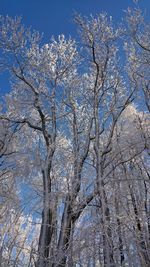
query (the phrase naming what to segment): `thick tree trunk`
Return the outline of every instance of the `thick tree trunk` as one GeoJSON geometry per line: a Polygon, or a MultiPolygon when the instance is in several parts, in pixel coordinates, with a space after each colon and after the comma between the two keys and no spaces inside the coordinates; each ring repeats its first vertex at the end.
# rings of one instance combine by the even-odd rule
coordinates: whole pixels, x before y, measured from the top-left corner
{"type": "Polygon", "coordinates": [[[59,236],[58,247],[57,261],[59,261],[52,267],[65,267],[67,258],[67,254],[68,250],[70,237],[72,228],[72,221],[71,204],[71,199],[68,194],[68,197],[67,195],[66,200],[63,214],[61,224],[61,228],[59,236]]]}
{"type": "Polygon", "coordinates": [[[49,253],[51,240],[53,232],[53,211],[52,211],[50,206],[51,202],[51,185],[50,174],[51,164],[51,160],[50,160],[45,167],[45,170],[43,170],[43,189],[44,187],[43,195],[43,202],[42,221],[40,233],[38,249],[39,257],[37,264],[37,267],[46,267],[48,266],[49,258],[49,253]]]}
{"type": "Polygon", "coordinates": [[[39,254],[39,258],[38,265],[36,266],[41,267],[48,266],[49,248],[51,240],[52,232],[52,214],[50,209],[49,208],[45,208],[42,213],[42,222],[40,234],[39,243],[39,250],[38,248],[39,254]]]}
{"type": "Polygon", "coordinates": [[[103,208],[103,232],[104,230],[103,237],[103,244],[104,262],[104,267],[115,267],[115,265],[113,253],[113,244],[112,233],[110,223],[110,213],[109,209],[105,192],[104,188],[102,189],[103,193],[102,198],[103,198],[102,205],[103,205],[102,210],[103,208]]]}

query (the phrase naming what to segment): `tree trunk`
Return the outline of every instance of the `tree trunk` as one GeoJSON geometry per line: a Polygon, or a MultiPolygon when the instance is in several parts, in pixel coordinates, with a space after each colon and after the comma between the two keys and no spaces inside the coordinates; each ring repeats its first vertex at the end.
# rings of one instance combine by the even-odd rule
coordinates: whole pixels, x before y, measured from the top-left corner
{"type": "Polygon", "coordinates": [[[44,187],[43,196],[43,202],[42,221],[40,233],[38,249],[39,254],[39,258],[37,263],[37,267],[46,267],[48,266],[49,258],[49,254],[51,239],[53,231],[52,220],[53,220],[52,211],[50,207],[51,199],[51,183],[50,176],[51,162],[52,161],[48,162],[47,167],[42,173],[43,173],[43,189],[44,187]]]}
{"type": "Polygon", "coordinates": [[[123,264],[125,259],[123,251],[123,243],[121,229],[121,223],[119,217],[119,210],[118,201],[116,197],[115,198],[115,205],[117,220],[116,218],[117,222],[117,228],[119,243],[119,247],[120,259],[120,263],[122,267],[123,264]]]}
{"type": "Polygon", "coordinates": [[[66,198],[66,200],[63,215],[62,214],[61,228],[59,236],[58,247],[57,261],[59,261],[52,267],[65,267],[67,258],[67,251],[69,246],[69,242],[72,228],[72,222],[71,205],[71,199],[69,195],[66,198]]]}
{"type": "Polygon", "coordinates": [[[150,259],[149,254],[148,254],[146,245],[143,235],[143,231],[142,227],[143,228],[141,224],[139,215],[137,206],[135,197],[132,190],[132,188],[129,184],[129,188],[131,196],[132,203],[135,215],[136,225],[138,232],[138,237],[139,253],[141,260],[142,265],[144,264],[146,266],[150,266],[150,259]]]}

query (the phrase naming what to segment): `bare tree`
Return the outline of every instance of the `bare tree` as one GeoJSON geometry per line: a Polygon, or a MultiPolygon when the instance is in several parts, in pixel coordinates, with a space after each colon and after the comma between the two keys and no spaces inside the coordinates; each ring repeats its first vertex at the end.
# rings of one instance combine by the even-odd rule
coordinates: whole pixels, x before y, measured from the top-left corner
{"type": "MultiPolygon", "coordinates": [[[[72,38],[67,39],[62,35],[46,44],[42,44],[42,40],[39,34],[23,27],[19,18],[0,17],[0,48],[2,52],[0,61],[1,69],[10,72],[12,87],[10,93],[5,96],[6,106],[1,116],[0,157],[2,161],[1,168],[6,187],[15,190],[22,209],[17,209],[13,219],[9,214],[7,222],[8,239],[3,238],[3,243],[5,247],[5,263],[9,266],[31,266],[41,267],[90,266],[94,267],[101,266],[107,267],[118,266],[149,266],[149,231],[150,227],[149,218],[149,165],[148,161],[149,149],[149,117],[143,108],[142,112],[135,108],[134,101],[137,103],[136,89],[142,84],[146,105],[149,110],[148,89],[149,84],[147,72],[142,72],[144,64],[148,64],[148,32],[142,41],[142,32],[138,33],[137,24],[141,18],[136,19],[128,10],[128,21],[130,26],[132,42],[126,36],[126,45],[130,83],[127,83],[126,70],[123,71],[119,57],[120,38],[124,32],[119,28],[114,27],[111,19],[105,14],[101,14],[96,17],[85,18],[78,15],[74,17],[81,35],[81,43],[79,47],[72,38]],[[12,225],[17,225],[14,233],[12,225]],[[9,165],[14,166],[11,170],[9,165]]],[[[8,199],[11,204],[11,211],[15,211],[9,191],[8,199]]],[[[4,201],[1,206],[6,207],[4,201]]]]}

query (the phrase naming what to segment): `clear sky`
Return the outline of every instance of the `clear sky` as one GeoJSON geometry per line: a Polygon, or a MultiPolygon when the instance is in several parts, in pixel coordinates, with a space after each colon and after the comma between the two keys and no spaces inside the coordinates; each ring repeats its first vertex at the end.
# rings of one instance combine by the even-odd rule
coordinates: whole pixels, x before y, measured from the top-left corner
{"type": "MultiPolygon", "coordinates": [[[[119,21],[119,20],[123,14],[123,10],[127,9],[127,7],[133,5],[133,0],[0,0],[0,14],[3,15],[15,16],[16,15],[21,15],[23,19],[23,23],[27,26],[32,26],[32,28],[44,33],[45,38],[48,39],[53,35],[57,35],[63,33],[66,35],[74,35],[76,31],[72,20],[74,12],[78,12],[84,15],[95,14],[100,12],[105,11],[114,18],[115,21],[119,21]]],[[[142,8],[147,10],[147,14],[150,13],[150,0],[139,0],[139,4],[142,8]]]]}
{"type": "MultiPolygon", "coordinates": [[[[44,41],[47,43],[52,35],[56,36],[59,34],[63,33],[67,36],[70,35],[74,37],[76,36],[76,27],[73,22],[73,16],[74,12],[80,13],[84,15],[96,14],[100,12],[105,11],[113,17],[114,21],[119,22],[124,13],[123,10],[126,10],[128,6],[133,6],[133,0],[0,0],[0,15],[18,16],[22,16],[23,21],[24,25],[28,26],[32,26],[32,28],[37,30],[42,33],[44,33],[44,41]]],[[[146,10],[147,16],[150,20],[150,0],[139,0],[139,6],[144,10],[146,10]]],[[[0,75],[0,95],[7,90],[4,86],[5,74],[0,75]]]]}

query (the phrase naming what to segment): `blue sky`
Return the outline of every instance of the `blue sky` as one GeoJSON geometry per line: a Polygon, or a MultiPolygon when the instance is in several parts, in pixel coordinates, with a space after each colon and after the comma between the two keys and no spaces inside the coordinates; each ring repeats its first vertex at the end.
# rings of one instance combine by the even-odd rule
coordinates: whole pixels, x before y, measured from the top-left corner
{"type": "MultiPolygon", "coordinates": [[[[73,16],[74,12],[78,12],[84,15],[95,14],[100,12],[105,11],[114,18],[115,21],[119,21],[123,15],[123,11],[129,6],[133,5],[133,0],[0,0],[0,14],[3,15],[15,16],[16,15],[21,15],[23,19],[23,23],[27,26],[32,26],[32,28],[44,33],[45,39],[49,39],[52,35],[56,35],[63,33],[66,35],[72,35],[74,36],[76,32],[76,28],[72,21],[73,16]]],[[[140,0],[139,3],[140,7],[147,10],[150,15],[150,0],[140,0]]]]}
{"type": "MultiPolygon", "coordinates": [[[[63,33],[67,36],[71,35],[72,37],[76,37],[76,27],[73,22],[73,14],[76,12],[87,16],[91,14],[95,15],[96,14],[104,11],[113,17],[115,22],[119,22],[124,13],[123,10],[126,10],[128,6],[133,6],[133,0],[0,0],[0,14],[6,16],[4,15],[15,16],[22,16],[22,19],[25,26],[32,26],[33,29],[37,30],[41,33],[44,33],[44,41],[48,43],[52,35],[56,36],[63,33]]],[[[0,95],[9,90],[8,89],[8,85],[7,76],[3,74],[0,74],[0,95]]],[[[139,0],[139,5],[142,9],[146,11],[148,19],[150,19],[150,0],[139,0]]]]}

